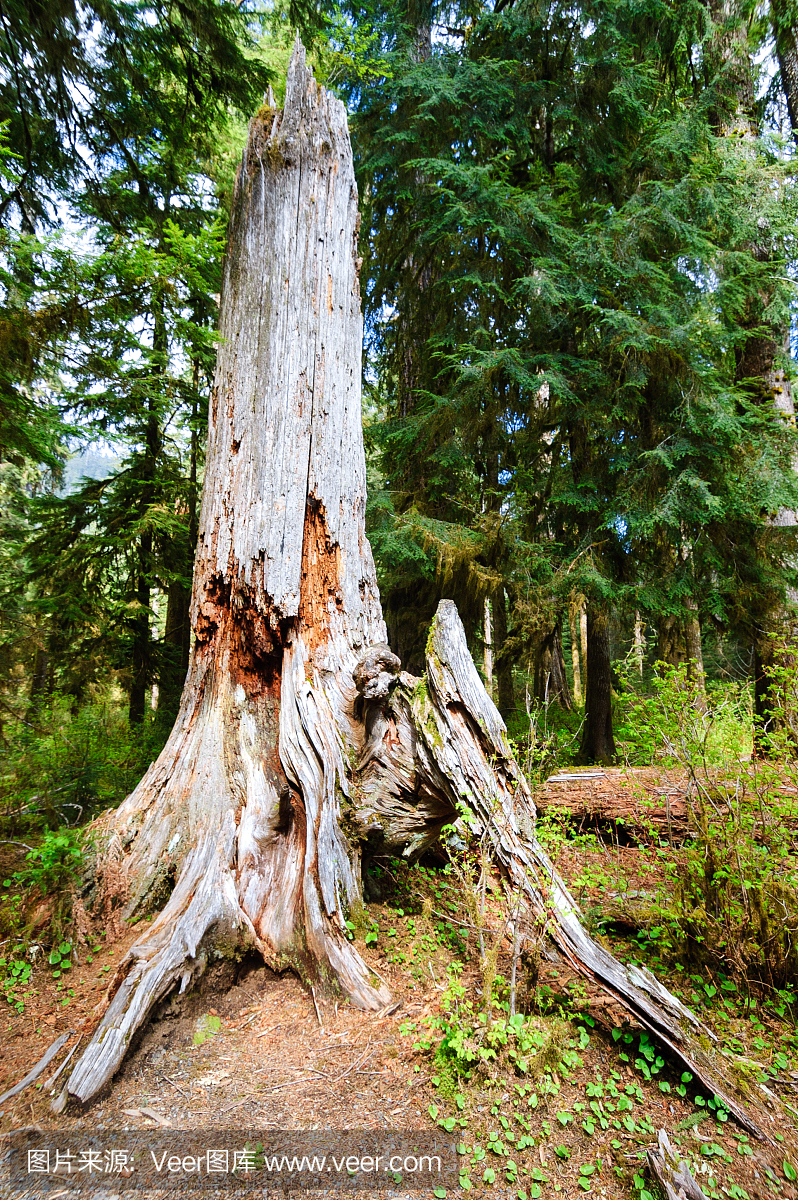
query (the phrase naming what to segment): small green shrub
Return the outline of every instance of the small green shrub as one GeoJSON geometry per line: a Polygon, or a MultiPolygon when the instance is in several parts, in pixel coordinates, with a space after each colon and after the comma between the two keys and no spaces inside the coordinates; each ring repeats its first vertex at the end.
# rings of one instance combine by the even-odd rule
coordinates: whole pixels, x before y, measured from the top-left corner
{"type": "Polygon", "coordinates": [[[777,796],[759,778],[748,793],[748,780],[738,780],[735,786],[702,786],[693,797],[690,813],[695,831],[677,859],[673,911],[681,933],[682,956],[688,967],[704,963],[750,986],[783,989],[798,986],[798,868],[791,850],[791,837],[781,818],[777,796]]]}
{"type": "Polygon", "coordinates": [[[417,1043],[419,1049],[431,1050],[443,1093],[454,1090],[459,1079],[469,1079],[476,1070],[486,1075],[506,1073],[534,1079],[545,1071],[552,1073],[572,1056],[568,1041],[570,1030],[565,1022],[503,1012],[488,1020],[484,1009],[478,1012],[460,980],[457,963],[451,965],[447,987],[441,997],[441,1012],[427,1019],[428,1035],[417,1043]]]}
{"type": "Polygon", "coordinates": [[[83,862],[83,839],[79,832],[70,828],[46,831],[39,846],[30,851],[25,857],[27,866],[14,874],[13,878],[22,886],[28,888],[38,887],[43,894],[53,894],[69,888],[79,877],[83,862]]]}
{"type": "Polygon", "coordinates": [[[83,866],[83,837],[79,831],[67,828],[45,832],[39,845],[25,854],[25,866],[3,881],[0,908],[3,932],[23,945],[27,945],[27,916],[30,894],[35,891],[47,896],[51,902],[50,917],[51,936],[58,940],[71,919],[75,884],[79,877],[83,866]]]}
{"type": "Polygon", "coordinates": [[[509,738],[516,760],[532,786],[538,786],[551,774],[572,764],[578,755],[582,716],[578,711],[567,712],[555,703],[545,705],[530,700],[526,713],[519,709],[509,717],[507,724],[509,738]]]}
{"type": "Polygon", "coordinates": [[[75,711],[69,697],[56,696],[37,711],[35,727],[28,720],[6,721],[3,772],[0,776],[0,826],[9,834],[84,824],[100,810],[117,805],[130,793],[159,752],[168,732],[154,718],[137,727],[130,727],[119,697],[111,690],[75,711]]]}
{"type": "Polygon", "coordinates": [[[31,962],[18,958],[0,958],[0,988],[7,1002],[20,1013],[24,1012],[24,995],[22,990],[30,978],[32,970],[31,962]]]}
{"type": "MultiPolygon", "coordinates": [[[[723,687],[702,692],[684,669],[668,668],[657,683],[655,697],[635,699],[630,707],[639,751],[649,758],[652,744],[658,746],[662,762],[682,767],[687,777],[688,835],[682,846],[675,846],[663,865],[672,878],[672,899],[657,927],[662,932],[670,924],[673,936],[661,936],[690,968],[705,966],[752,989],[788,989],[798,987],[798,868],[792,850],[793,836],[787,821],[794,817],[794,803],[782,789],[798,772],[795,762],[789,760],[790,739],[771,734],[774,761],[751,758],[753,723],[746,690],[723,687]]],[[[795,664],[783,665],[779,679],[782,693],[794,690],[795,664]]],[[[627,739],[624,750],[630,759],[632,743],[627,739]]]]}

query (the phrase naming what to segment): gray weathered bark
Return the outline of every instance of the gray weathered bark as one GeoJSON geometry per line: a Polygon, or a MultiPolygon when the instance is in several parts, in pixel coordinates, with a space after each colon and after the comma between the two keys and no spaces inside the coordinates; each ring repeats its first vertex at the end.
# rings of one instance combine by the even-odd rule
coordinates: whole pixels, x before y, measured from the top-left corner
{"type": "Polygon", "coordinates": [[[379,1009],[391,999],[346,937],[346,917],[360,895],[360,849],[418,854],[459,814],[485,839],[518,903],[523,901],[575,969],[603,983],[752,1129],[759,1133],[697,1041],[711,1034],[645,970],[624,967],[586,935],[573,900],[535,837],[535,809],[528,786],[514,761],[502,719],[478,677],[454,603],[441,601],[431,631],[423,680],[404,673],[386,641],[372,555],[364,529],[365,467],[360,412],[361,322],[357,276],[357,198],[344,107],[316,85],[298,42],[289,67],[285,109],[263,111],[253,121],[236,188],[222,303],[222,337],[210,414],[208,452],[192,600],[195,645],[176,724],[161,756],[124,804],[95,823],[99,873],[125,900],[125,917],[162,909],[121,961],[108,991],[105,1015],[67,1081],[68,1093],[86,1101],[108,1081],[155,1002],[176,986],[185,991],[214,955],[253,945],[273,967],[294,966],[308,982],[345,993],[361,1009],[379,1009]]]}
{"type": "Polygon", "coordinates": [[[658,1149],[647,1151],[647,1164],[650,1172],[657,1183],[664,1200],[708,1200],[693,1176],[687,1161],[682,1160],[671,1144],[664,1129],[658,1131],[658,1149]]]}
{"type": "Polygon", "coordinates": [[[359,651],[386,638],[364,518],[366,488],[360,405],[362,325],[357,274],[357,196],[344,106],[316,85],[299,45],[291,61],[284,112],[264,110],[253,121],[236,188],[223,288],[220,349],[210,412],[207,462],[190,614],[196,641],[175,727],[161,756],[120,809],[97,822],[101,859],[127,880],[127,917],[166,905],[121,963],[109,991],[110,1003],[101,1024],[68,1081],[69,1093],[86,1100],[118,1068],[132,1035],[157,1000],[178,983],[183,991],[221,942],[249,941],[273,966],[296,965],[310,980],[336,980],[359,1006],[379,1009],[389,998],[346,937],[345,916],[360,893],[359,850],[341,832],[342,811],[351,803],[349,759],[359,752],[360,732],[352,711],[356,694],[352,676],[359,651]]]}

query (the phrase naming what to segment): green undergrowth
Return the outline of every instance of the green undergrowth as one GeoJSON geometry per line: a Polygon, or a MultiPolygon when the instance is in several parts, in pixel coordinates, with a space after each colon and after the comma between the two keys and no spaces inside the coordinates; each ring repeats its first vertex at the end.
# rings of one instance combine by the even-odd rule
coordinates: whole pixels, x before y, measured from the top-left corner
{"type": "Polygon", "coordinates": [[[0,837],[23,837],[50,829],[83,825],[104,808],[116,806],[131,792],[162,748],[168,732],[152,713],[142,725],[131,727],[114,688],[110,688],[76,709],[72,697],[55,695],[32,711],[29,707],[10,718],[6,712],[3,723],[2,770],[0,777],[0,837]]]}
{"type": "MultiPolygon", "coordinates": [[[[726,905],[708,909],[695,899],[697,890],[707,884],[704,869],[708,860],[700,839],[674,848],[653,834],[649,844],[623,848],[589,832],[575,833],[565,820],[550,812],[539,824],[539,835],[570,883],[590,932],[622,961],[647,966],[711,1026],[725,1049],[748,1062],[756,1062],[755,1076],[764,1082],[798,1066],[798,993],[793,979],[765,969],[789,940],[791,924],[784,917],[771,939],[765,921],[750,922],[744,904],[735,907],[735,886],[739,887],[737,855],[729,857],[726,905]]],[[[765,897],[767,873],[775,872],[779,859],[774,855],[758,878],[765,897]]],[[[737,848],[740,862],[753,869],[744,845],[737,848]]]]}
{"type": "Polygon", "coordinates": [[[73,697],[55,695],[34,705],[7,706],[2,727],[2,772],[0,776],[0,944],[0,994],[21,1013],[35,964],[65,943],[74,941],[73,906],[87,847],[86,826],[99,811],[117,805],[131,792],[159,751],[167,733],[152,715],[141,727],[131,728],[116,689],[110,686],[76,709],[73,697]]]}
{"type": "MultiPolygon", "coordinates": [[[[0,958],[0,991],[7,1002],[21,1014],[24,1010],[34,964],[45,961],[54,980],[59,980],[71,969],[74,952],[73,907],[76,886],[83,868],[86,839],[84,831],[62,828],[44,831],[36,847],[28,849],[18,867],[2,880],[0,895],[0,928],[3,934],[3,954],[0,958]],[[37,901],[44,904],[44,918],[40,930],[32,928],[38,911],[37,901]]],[[[89,932],[84,935],[84,952],[89,963],[98,948],[97,937],[89,932]]],[[[60,991],[65,984],[57,982],[55,990],[60,991]]]]}
{"type": "Polygon", "coordinates": [[[774,668],[774,693],[778,701],[769,733],[759,732],[759,754],[752,758],[750,698],[746,687],[716,686],[704,691],[685,669],[664,668],[653,680],[654,694],[625,700],[628,725],[618,728],[618,740],[628,762],[674,768],[678,773],[665,779],[666,791],[686,802],[687,818],[663,826],[661,789],[649,793],[647,784],[628,782],[637,810],[636,824],[604,828],[602,837],[607,853],[589,855],[582,835],[568,828],[569,814],[551,811],[538,825],[538,835],[556,859],[566,847],[570,855],[570,880],[594,933],[608,935],[612,928],[633,929],[636,940],[654,960],[701,977],[716,989],[723,982],[750,997],[791,1005],[798,990],[798,867],[794,850],[798,831],[798,766],[789,699],[796,687],[796,666],[789,661],[774,668]],[[636,869],[645,886],[636,885],[626,869],[631,859],[619,849],[631,837],[637,842],[636,869]],[[646,819],[646,810],[659,809],[659,823],[646,819]]]}
{"type": "MultiPolygon", "coordinates": [[[[644,1157],[663,1126],[710,1200],[753,1200],[764,1195],[791,1196],[798,1138],[788,1108],[779,1116],[778,1152],[764,1164],[760,1146],[736,1125],[721,1102],[646,1032],[625,1021],[616,1026],[593,1011],[584,981],[565,973],[542,972],[539,956],[527,953],[518,960],[514,1004],[510,1001],[511,937],[503,937],[491,971],[485,969],[505,902],[494,875],[480,892],[479,858],[472,845],[468,853],[458,848],[455,863],[412,866],[398,859],[372,865],[382,891],[379,903],[369,904],[358,938],[406,971],[410,990],[425,1007],[404,1017],[399,1028],[427,1095],[428,1117],[458,1142],[461,1191],[532,1198],[569,1191],[655,1200],[644,1157]],[[482,947],[475,908],[482,906],[482,947]],[[474,895],[466,896],[465,880],[470,877],[474,895]],[[760,1183],[751,1184],[754,1162],[760,1183]]],[[[762,1084],[779,1094],[779,1083],[798,1068],[794,996],[790,989],[739,987],[728,973],[708,968],[690,969],[679,961],[678,929],[664,908],[675,884],[665,868],[673,849],[654,836],[648,845],[612,846],[593,833],[576,834],[566,821],[551,817],[539,823],[540,833],[592,917],[593,931],[621,959],[649,967],[712,1028],[731,1057],[728,1072],[749,1097],[762,1084]],[[619,895],[639,901],[624,923],[600,916],[606,907],[617,914],[619,895]]]]}
{"type": "MultiPolygon", "coordinates": [[[[570,1007],[567,996],[542,1001],[540,1012],[510,1016],[499,999],[490,1020],[467,995],[458,969],[452,969],[439,1012],[420,1022],[405,1020],[401,1030],[428,1072],[434,1096],[428,1107],[429,1116],[445,1132],[457,1138],[462,1190],[482,1192],[511,1185],[519,1196],[535,1197],[563,1190],[563,1177],[575,1180],[581,1192],[628,1195],[648,1190],[644,1157],[664,1123],[710,1200],[722,1200],[723,1194],[742,1200],[750,1193],[738,1182],[740,1165],[755,1153],[749,1136],[735,1126],[718,1098],[702,1089],[690,1072],[679,1069],[645,1031],[628,1027],[613,1030],[611,1038],[597,1031],[593,1018],[570,1007]]],[[[782,1172],[770,1169],[769,1186],[775,1196],[790,1184],[793,1152],[786,1150],[782,1172]]]]}
{"type": "Polygon", "coordinates": [[[644,694],[638,691],[641,684],[629,662],[615,664],[621,689],[614,697],[613,716],[615,740],[620,763],[633,766],[659,765],[663,767],[682,766],[685,759],[698,753],[705,764],[722,767],[751,757],[753,728],[751,690],[748,682],[711,682],[701,689],[685,665],[679,668],[659,663],[644,694]]]}

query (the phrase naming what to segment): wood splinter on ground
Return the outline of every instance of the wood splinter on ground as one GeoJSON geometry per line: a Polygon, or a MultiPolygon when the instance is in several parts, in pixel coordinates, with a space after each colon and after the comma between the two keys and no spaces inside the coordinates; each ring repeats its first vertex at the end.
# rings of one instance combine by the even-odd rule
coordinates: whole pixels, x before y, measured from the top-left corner
{"type": "Polygon", "coordinates": [[[50,1046],[44,1055],[26,1075],[15,1085],[0,1096],[0,1105],[17,1095],[35,1081],[44,1071],[53,1059],[67,1042],[74,1031],[70,1030],[57,1038],[50,1046]]]}
{"type": "Polygon", "coordinates": [[[647,1151],[647,1165],[666,1200],[707,1200],[707,1197],[693,1176],[688,1163],[680,1157],[671,1144],[664,1128],[658,1131],[658,1149],[647,1151]]]}
{"type": "Polygon", "coordinates": [[[624,966],[587,936],[575,904],[535,835],[536,807],[508,742],[506,729],[474,666],[455,604],[442,600],[432,625],[422,680],[405,672],[389,647],[365,523],[366,474],[361,421],[361,345],[357,194],[344,105],[316,84],[298,40],[289,66],[284,110],[265,108],[253,121],[236,184],[221,304],[221,341],[210,408],[207,459],[191,609],[195,643],[176,724],[160,757],[120,808],[94,822],[99,896],[111,878],[120,921],[161,909],[121,960],[108,990],[103,1018],[69,1076],[68,1093],[85,1102],[110,1080],[155,1004],[174,989],[186,992],[213,959],[254,947],[273,969],[295,968],[316,997],[341,993],[360,1009],[388,1013],[393,997],[349,941],[347,921],[362,897],[362,861],[376,854],[419,855],[461,812],[490,849],[526,928],[543,928],[573,969],[603,985],[756,1135],[766,1136],[734,1094],[709,1030],[646,970],[624,966]]]}

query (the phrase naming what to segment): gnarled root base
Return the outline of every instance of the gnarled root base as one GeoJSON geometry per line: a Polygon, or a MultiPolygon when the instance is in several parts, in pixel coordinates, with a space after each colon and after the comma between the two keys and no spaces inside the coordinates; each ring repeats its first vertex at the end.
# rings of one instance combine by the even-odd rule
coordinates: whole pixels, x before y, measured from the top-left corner
{"type": "Polygon", "coordinates": [[[108,1006],[99,1026],[68,1080],[68,1093],[85,1102],[116,1072],[135,1032],[161,998],[178,985],[181,992],[203,972],[210,956],[241,946],[257,947],[271,968],[295,968],[309,983],[346,994],[358,1008],[378,1010],[391,1001],[389,992],[370,972],[346,936],[345,915],[359,896],[359,846],[350,847],[340,829],[341,809],[349,789],[342,751],[350,728],[337,720],[321,683],[311,686],[306,679],[307,654],[297,632],[282,649],[282,675],[267,657],[256,680],[241,671],[237,640],[221,620],[207,644],[197,646],[177,725],[160,757],[121,808],[98,821],[97,838],[105,847],[105,870],[126,877],[128,899],[122,915],[128,919],[151,910],[161,894],[176,880],[165,906],[123,958],[108,989],[108,1006]]]}

